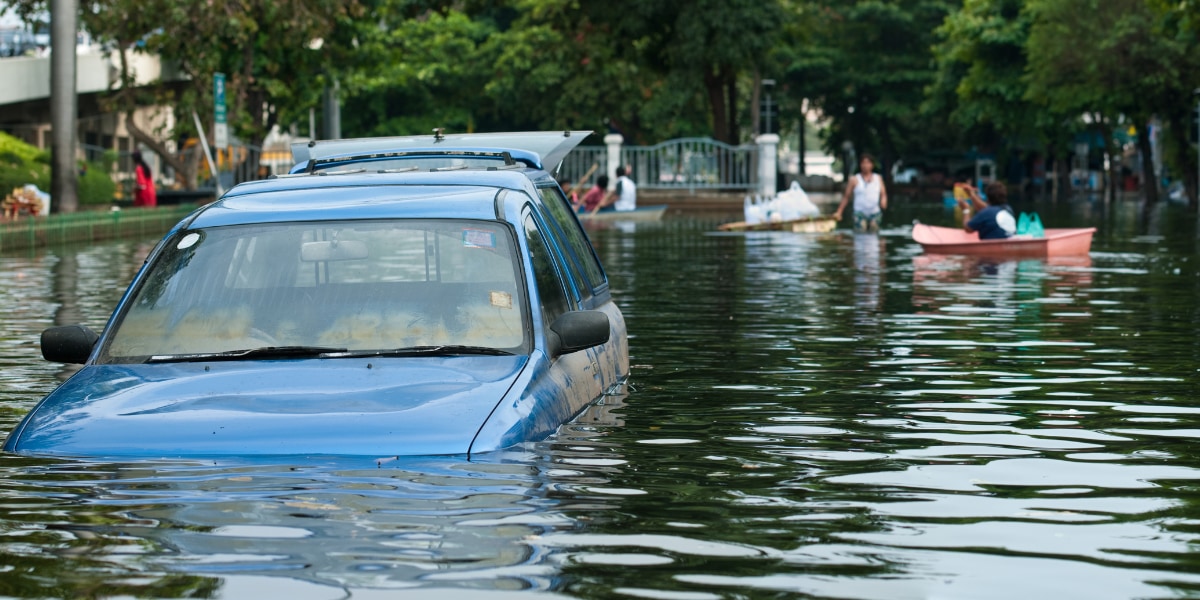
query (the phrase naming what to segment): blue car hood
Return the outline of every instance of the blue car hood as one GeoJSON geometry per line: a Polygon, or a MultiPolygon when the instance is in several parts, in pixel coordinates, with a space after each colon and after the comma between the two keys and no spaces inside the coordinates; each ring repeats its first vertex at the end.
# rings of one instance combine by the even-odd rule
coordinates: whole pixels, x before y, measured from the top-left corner
{"type": "Polygon", "coordinates": [[[466,454],[474,437],[528,360],[527,356],[470,356],[462,357],[331,359],[86,366],[37,405],[9,438],[4,449],[25,454],[77,456],[135,456],[148,457],[258,455],[345,455],[370,456],[466,454]]]}

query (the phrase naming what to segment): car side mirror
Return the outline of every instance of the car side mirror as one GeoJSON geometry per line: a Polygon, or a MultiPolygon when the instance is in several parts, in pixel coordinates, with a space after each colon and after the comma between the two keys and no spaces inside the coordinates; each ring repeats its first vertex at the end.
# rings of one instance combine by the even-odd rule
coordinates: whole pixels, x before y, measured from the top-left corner
{"type": "Polygon", "coordinates": [[[55,362],[81,364],[86,362],[100,336],[85,325],[71,325],[54,327],[44,330],[41,335],[41,350],[44,359],[55,362]]]}
{"type": "Polygon", "coordinates": [[[562,314],[550,325],[548,335],[550,346],[550,355],[554,357],[608,343],[611,333],[611,326],[607,314],[599,311],[588,310],[586,311],[571,311],[562,314]]]}

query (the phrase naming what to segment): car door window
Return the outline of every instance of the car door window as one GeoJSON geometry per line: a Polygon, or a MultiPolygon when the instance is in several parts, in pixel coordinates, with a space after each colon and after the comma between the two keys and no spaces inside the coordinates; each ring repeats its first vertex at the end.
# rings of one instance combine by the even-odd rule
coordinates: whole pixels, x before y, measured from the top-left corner
{"type": "Polygon", "coordinates": [[[543,202],[563,233],[566,242],[574,259],[582,270],[590,288],[594,290],[602,287],[606,281],[606,277],[592,246],[589,240],[576,219],[572,214],[568,203],[561,191],[553,187],[538,188],[543,202]]]}
{"type": "Polygon", "coordinates": [[[557,317],[570,309],[570,304],[561,283],[561,279],[555,266],[554,257],[546,240],[532,215],[526,214],[524,221],[530,263],[534,273],[538,299],[543,319],[546,326],[553,322],[557,317]]]}

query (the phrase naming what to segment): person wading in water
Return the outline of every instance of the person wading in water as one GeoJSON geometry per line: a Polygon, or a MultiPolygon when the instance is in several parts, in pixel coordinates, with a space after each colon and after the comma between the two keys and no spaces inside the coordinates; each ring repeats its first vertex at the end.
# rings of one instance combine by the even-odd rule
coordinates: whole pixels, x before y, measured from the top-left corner
{"type": "Polygon", "coordinates": [[[860,173],[851,178],[847,186],[840,204],[834,215],[835,220],[841,220],[844,210],[850,199],[854,197],[854,231],[871,232],[878,232],[881,213],[887,208],[887,194],[881,175],[874,173],[875,163],[873,156],[864,153],[860,161],[860,173]]]}

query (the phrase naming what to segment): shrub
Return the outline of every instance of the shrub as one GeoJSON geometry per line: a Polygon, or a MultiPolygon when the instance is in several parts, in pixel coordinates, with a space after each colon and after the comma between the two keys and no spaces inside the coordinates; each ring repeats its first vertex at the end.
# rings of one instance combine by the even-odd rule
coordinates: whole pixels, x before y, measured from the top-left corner
{"type": "MultiPolygon", "coordinates": [[[[0,132],[0,197],[8,195],[13,189],[29,184],[35,184],[42,192],[50,192],[50,178],[49,153],[40,150],[10,135],[0,132]]],[[[80,205],[97,205],[113,203],[116,193],[116,187],[103,161],[100,163],[80,162],[77,192],[80,205]]]]}
{"type": "Polygon", "coordinates": [[[0,197],[6,196],[15,188],[22,187],[27,184],[33,184],[43,191],[48,191],[50,182],[50,170],[48,166],[38,163],[29,163],[17,165],[0,161],[0,197]]]}
{"type": "Polygon", "coordinates": [[[78,180],[78,197],[81,205],[108,204],[114,202],[116,191],[116,184],[101,164],[91,163],[82,163],[85,169],[78,180]]]}
{"type": "Polygon", "coordinates": [[[49,164],[49,153],[24,142],[17,138],[6,133],[0,132],[0,155],[12,155],[5,157],[10,160],[14,157],[19,158],[20,161],[28,163],[36,163],[49,164]]]}

